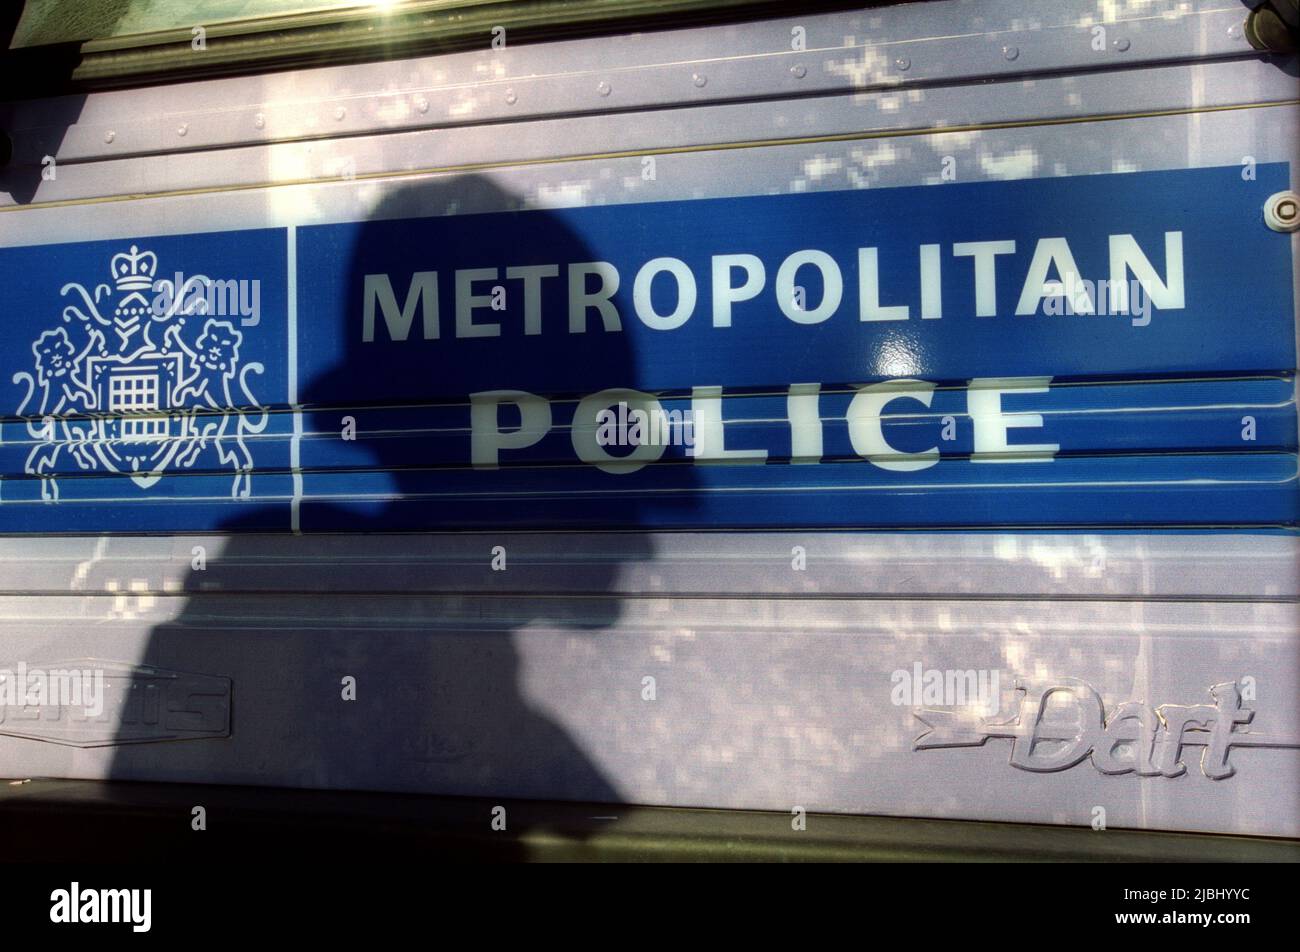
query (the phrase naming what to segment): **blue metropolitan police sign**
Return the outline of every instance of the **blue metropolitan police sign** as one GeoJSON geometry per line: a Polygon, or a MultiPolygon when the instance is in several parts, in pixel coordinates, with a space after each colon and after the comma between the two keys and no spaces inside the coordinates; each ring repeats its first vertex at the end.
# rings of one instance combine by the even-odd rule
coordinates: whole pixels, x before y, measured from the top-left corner
{"type": "Polygon", "coordinates": [[[1266,228],[1260,211],[1270,195],[1289,186],[1287,166],[1259,165],[1253,179],[1224,168],[416,218],[0,250],[8,304],[3,330],[11,390],[3,432],[0,531],[535,527],[1279,526],[1296,524],[1295,320],[1290,239],[1266,228]]]}

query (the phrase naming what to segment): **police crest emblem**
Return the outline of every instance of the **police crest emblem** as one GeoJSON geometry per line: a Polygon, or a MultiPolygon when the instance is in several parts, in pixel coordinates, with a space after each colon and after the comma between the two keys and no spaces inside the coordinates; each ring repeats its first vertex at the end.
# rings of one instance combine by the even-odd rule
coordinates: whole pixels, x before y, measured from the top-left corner
{"type": "Polygon", "coordinates": [[[157,255],[134,245],[109,261],[112,284],[97,284],[92,291],[78,283],[66,283],[59,293],[68,300],[62,311],[62,325],[46,330],[33,342],[34,370],[15,373],[13,382],[27,389],[18,411],[34,444],[24,470],[40,479],[42,500],[59,499],[59,476],[75,470],[123,475],[143,490],[155,485],[169,469],[199,469],[200,459],[233,473],[232,497],[249,497],[254,463],[246,438],[266,429],[268,410],[258,404],[249,387],[249,374],[263,373],[263,364],[241,360],[242,333],[233,322],[213,313],[212,280],[203,275],[157,280],[157,255]]]}

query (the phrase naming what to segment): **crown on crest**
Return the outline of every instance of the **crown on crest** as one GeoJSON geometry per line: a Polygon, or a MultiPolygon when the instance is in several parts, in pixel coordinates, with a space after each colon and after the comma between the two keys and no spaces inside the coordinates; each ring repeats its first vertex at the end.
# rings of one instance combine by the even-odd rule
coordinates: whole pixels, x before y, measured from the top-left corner
{"type": "Polygon", "coordinates": [[[132,245],[127,253],[120,253],[111,258],[110,269],[118,290],[139,290],[152,288],[157,266],[157,256],[151,251],[140,252],[136,246],[132,245]]]}

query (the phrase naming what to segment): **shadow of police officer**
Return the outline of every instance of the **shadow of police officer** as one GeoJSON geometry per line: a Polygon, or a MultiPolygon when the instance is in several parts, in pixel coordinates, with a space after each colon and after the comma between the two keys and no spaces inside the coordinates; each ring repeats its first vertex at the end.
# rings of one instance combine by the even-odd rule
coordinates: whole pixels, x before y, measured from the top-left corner
{"type": "MultiPolygon", "coordinates": [[[[603,686],[583,675],[590,645],[621,618],[620,564],[648,559],[652,544],[643,532],[645,494],[621,492],[628,476],[575,460],[566,418],[579,397],[565,382],[580,379],[591,390],[645,385],[625,334],[598,331],[569,336],[559,305],[566,281],[561,274],[530,319],[517,292],[504,311],[481,310],[474,320],[501,324],[500,336],[450,341],[451,314],[442,314],[442,336],[362,340],[366,274],[388,271],[399,306],[415,271],[437,270],[447,307],[453,276],[448,257],[486,267],[598,260],[564,215],[520,209],[520,201],[483,176],[459,174],[393,190],[355,229],[314,238],[299,228],[299,262],[312,258],[331,276],[300,265],[300,284],[331,280],[346,304],[331,313],[299,307],[299,346],[322,345],[299,359],[300,368],[317,360],[326,370],[302,370],[302,534],[264,533],[269,518],[288,529],[285,502],[258,503],[258,486],[274,474],[252,473],[252,499],[230,502],[219,548],[184,583],[185,607],[152,631],[140,665],[231,678],[233,695],[230,737],[117,747],[111,771],[116,778],[441,794],[480,798],[617,802],[620,793],[578,741],[523,689],[522,640],[574,653],[569,667],[546,667],[545,699],[588,704],[584,724],[600,723],[602,708],[637,698],[639,672],[603,686]],[[522,389],[551,400],[555,427],[533,445],[502,454],[499,468],[474,467],[467,391],[522,389]],[[556,533],[525,540],[535,572],[510,560],[518,527],[556,533]],[[599,536],[570,534],[597,525],[629,531],[599,536]],[[521,335],[518,322],[539,319],[541,335],[521,335]],[[507,571],[491,571],[495,547],[503,547],[507,571]],[[345,417],[355,421],[356,440],[342,439],[345,417]],[[455,256],[426,241],[457,241],[455,256]]],[[[665,464],[633,474],[642,487],[670,470],[677,490],[687,488],[690,467],[665,464]]],[[[506,401],[497,406],[499,433],[519,432],[523,409],[506,401]]]]}

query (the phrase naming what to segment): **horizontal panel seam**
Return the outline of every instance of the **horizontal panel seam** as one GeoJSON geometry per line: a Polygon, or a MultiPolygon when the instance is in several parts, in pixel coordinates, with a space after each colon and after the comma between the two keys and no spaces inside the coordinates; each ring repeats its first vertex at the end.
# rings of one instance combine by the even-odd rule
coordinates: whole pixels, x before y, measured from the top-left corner
{"type": "MultiPolygon", "coordinates": [[[[1073,125],[1134,119],[1170,117],[1300,105],[1300,98],[1277,101],[1163,110],[932,127],[839,133],[811,136],[761,139],[647,149],[637,149],[502,161],[493,161],[395,171],[356,173],[351,181],[400,180],[440,174],[473,172],[589,161],[802,145],[808,145],[957,133],[1073,125]]],[[[60,200],[16,205],[0,206],[0,213],[166,198],[228,193],[332,183],[338,183],[337,175],[276,181],[60,200]]]]}

